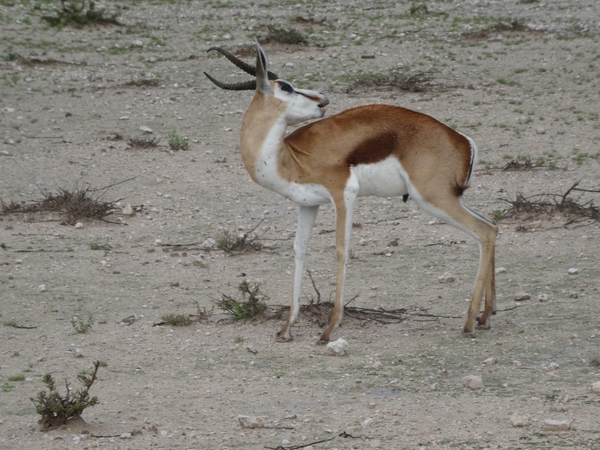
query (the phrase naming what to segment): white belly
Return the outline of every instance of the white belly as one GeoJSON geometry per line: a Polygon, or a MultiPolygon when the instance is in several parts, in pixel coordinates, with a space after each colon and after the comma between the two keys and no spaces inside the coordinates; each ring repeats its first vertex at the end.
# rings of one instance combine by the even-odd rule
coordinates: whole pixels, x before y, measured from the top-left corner
{"type": "Polygon", "coordinates": [[[358,196],[374,196],[385,197],[400,196],[408,194],[407,186],[404,180],[405,172],[400,163],[395,157],[389,157],[388,158],[375,164],[363,165],[359,165],[352,168],[358,180],[359,188],[358,196]]]}

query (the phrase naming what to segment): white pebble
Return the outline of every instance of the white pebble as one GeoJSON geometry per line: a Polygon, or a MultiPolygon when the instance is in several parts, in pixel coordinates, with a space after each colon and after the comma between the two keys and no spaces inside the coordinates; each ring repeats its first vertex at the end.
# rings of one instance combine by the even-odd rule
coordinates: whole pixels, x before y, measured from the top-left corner
{"type": "Polygon", "coordinates": [[[349,349],[349,345],[347,341],[339,337],[336,341],[328,343],[326,347],[327,350],[330,355],[339,356],[345,355],[349,349]]]}
{"type": "Polygon", "coordinates": [[[579,273],[579,269],[577,268],[569,268],[568,270],[568,274],[570,275],[574,275],[579,273]]]}
{"type": "Polygon", "coordinates": [[[512,426],[515,427],[524,427],[529,426],[530,422],[530,417],[527,415],[516,411],[511,415],[510,420],[512,426]]]}
{"type": "Polygon", "coordinates": [[[452,283],[455,281],[455,277],[451,274],[448,272],[447,272],[442,275],[438,277],[438,279],[439,283],[443,283],[444,284],[448,283],[452,283]]]}
{"type": "Polygon", "coordinates": [[[592,384],[591,388],[593,392],[598,393],[600,394],[600,382],[596,382],[592,384]]]}
{"type": "Polygon", "coordinates": [[[484,385],[481,377],[473,375],[468,375],[464,377],[461,380],[464,387],[470,389],[474,390],[483,389],[484,385]]]}
{"type": "Polygon", "coordinates": [[[568,431],[571,426],[571,420],[561,420],[545,419],[544,422],[544,429],[548,431],[568,431]]]}

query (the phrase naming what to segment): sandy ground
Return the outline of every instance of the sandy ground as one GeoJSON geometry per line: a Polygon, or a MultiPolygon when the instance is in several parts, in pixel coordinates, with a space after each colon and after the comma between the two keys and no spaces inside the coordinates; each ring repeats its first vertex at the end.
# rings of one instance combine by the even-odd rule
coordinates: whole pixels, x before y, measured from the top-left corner
{"type": "MultiPolygon", "coordinates": [[[[259,284],[273,306],[290,302],[296,206],[252,183],[239,158],[238,129],[252,94],[220,91],[204,78],[203,70],[227,82],[247,79],[224,59],[204,53],[212,44],[235,50],[267,34],[267,25],[295,29],[306,35],[310,45],[263,44],[273,70],[299,87],[323,90],[331,100],[328,116],[361,104],[389,103],[425,112],[471,136],[480,147],[480,161],[464,202],[495,219],[517,195],[562,194],[579,180],[581,189],[599,190],[600,5],[593,1],[429,1],[413,15],[410,2],[197,2],[159,2],[106,3],[107,11],[116,11],[123,26],[48,27],[39,17],[56,14],[57,2],[0,1],[0,200],[33,202],[62,189],[90,189],[95,198],[119,202],[108,222],[84,220],[78,228],[53,215],[2,215],[0,225],[0,449],[234,449],[299,448],[324,439],[312,449],[600,448],[600,395],[591,389],[599,379],[600,299],[599,228],[596,222],[575,222],[562,215],[501,219],[497,253],[498,314],[492,318],[492,329],[464,339],[461,333],[479,254],[474,240],[395,198],[361,198],[357,207],[346,291],[356,307],[412,310],[401,323],[387,325],[348,318],[334,335],[350,342],[347,356],[334,357],[315,344],[323,325],[303,315],[295,327],[293,343],[275,343],[273,337],[284,321],[229,322],[213,302],[224,294],[234,296],[241,280],[259,284]],[[101,402],[83,413],[83,420],[41,432],[31,398],[44,388],[41,377],[47,373],[78,388],[76,375],[97,360],[107,362],[91,391],[101,402]],[[354,82],[392,71],[412,75],[432,71],[432,86],[424,92],[407,92],[388,87],[356,86],[354,82]],[[227,231],[235,235],[255,228],[265,246],[261,251],[241,253],[202,249],[202,243],[227,231]],[[170,314],[195,314],[199,308],[214,312],[209,321],[182,327],[152,326],[170,314]],[[143,137],[142,125],[161,138],[158,148],[128,148],[127,138],[143,137]],[[169,151],[167,134],[173,130],[189,139],[188,151],[169,151]],[[500,169],[510,161],[528,159],[537,167],[523,172],[500,169]],[[262,417],[264,428],[242,429],[238,415],[262,417]],[[481,376],[484,389],[466,389],[461,380],[468,375],[481,376]],[[569,431],[551,431],[544,420],[570,421],[569,431]],[[513,427],[510,418],[515,412],[529,418],[527,427],[513,427]],[[77,333],[71,321],[93,322],[87,333],[77,333]],[[457,281],[440,285],[438,278],[448,271],[457,281]],[[531,299],[515,302],[515,294],[523,292],[531,299]],[[136,214],[121,213],[130,204],[136,214]]],[[[324,302],[334,290],[333,210],[323,206],[313,232],[307,263],[324,302]]],[[[598,193],[576,192],[578,203],[597,200],[598,193]]],[[[303,303],[317,297],[306,276],[303,303]]]]}

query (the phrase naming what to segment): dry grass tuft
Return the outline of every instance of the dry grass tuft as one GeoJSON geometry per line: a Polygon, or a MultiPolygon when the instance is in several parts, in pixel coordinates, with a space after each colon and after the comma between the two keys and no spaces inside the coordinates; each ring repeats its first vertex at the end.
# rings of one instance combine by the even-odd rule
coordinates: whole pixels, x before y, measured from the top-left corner
{"type": "Polygon", "coordinates": [[[88,219],[103,220],[115,210],[115,205],[119,200],[108,202],[102,201],[101,198],[105,191],[96,196],[92,194],[94,192],[89,186],[81,190],[77,189],[73,191],[65,189],[61,189],[56,193],[45,193],[43,199],[37,201],[17,203],[13,201],[7,203],[0,199],[0,216],[5,215],[23,213],[58,213],[64,224],[73,225],[77,222],[83,219],[88,219]]]}
{"type": "Polygon", "coordinates": [[[435,70],[428,70],[411,75],[394,71],[387,73],[380,73],[364,74],[353,77],[351,83],[347,89],[347,93],[359,88],[369,88],[394,89],[411,92],[424,92],[432,90],[440,85],[434,83],[435,70]]]}
{"type": "Polygon", "coordinates": [[[522,193],[516,193],[516,200],[503,200],[510,205],[502,214],[502,218],[510,220],[515,219],[528,221],[539,219],[551,219],[558,218],[565,219],[568,221],[562,226],[567,226],[572,224],[586,222],[590,223],[600,221],[600,208],[594,205],[592,200],[581,202],[581,195],[574,199],[572,195],[574,192],[591,193],[600,193],[600,190],[589,190],[577,188],[579,181],[571,186],[564,194],[556,194],[548,193],[535,195],[527,197],[522,193]]]}
{"type": "Polygon", "coordinates": [[[126,142],[128,146],[132,148],[143,149],[154,148],[158,146],[160,141],[160,137],[129,137],[126,142]]]}

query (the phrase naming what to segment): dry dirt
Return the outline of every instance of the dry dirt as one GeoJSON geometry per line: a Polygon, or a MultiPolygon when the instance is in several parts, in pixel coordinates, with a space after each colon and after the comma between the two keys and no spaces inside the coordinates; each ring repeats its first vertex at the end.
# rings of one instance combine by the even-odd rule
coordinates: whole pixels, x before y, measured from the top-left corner
{"type": "MultiPolygon", "coordinates": [[[[284,319],[248,323],[227,321],[217,308],[209,321],[182,327],[154,326],[167,314],[193,314],[223,294],[234,295],[241,280],[259,282],[271,305],[287,304],[291,293],[295,205],[251,182],[239,159],[237,130],[252,94],[220,91],[201,74],[204,70],[225,81],[247,79],[222,58],[204,52],[214,44],[233,50],[267,34],[267,25],[295,29],[307,36],[309,45],[264,44],[273,70],[299,87],[323,90],[331,100],[328,115],[367,103],[392,103],[425,112],[471,136],[480,146],[480,162],[464,201],[488,217],[499,217],[515,194],[563,193],[578,180],[582,189],[599,190],[600,3],[592,0],[371,2],[333,0],[325,2],[147,1],[106,3],[107,11],[116,10],[122,26],[50,27],[39,19],[61,7],[57,1],[0,0],[0,198],[5,202],[35,201],[63,189],[90,188],[101,200],[120,201],[108,222],[85,220],[79,229],[50,214],[0,215],[0,449],[235,449],[298,448],[326,439],[312,449],[600,448],[600,397],[590,386],[600,380],[600,299],[599,228],[596,222],[569,223],[569,216],[522,217],[501,221],[496,266],[507,269],[497,277],[498,312],[489,331],[478,331],[475,338],[464,338],[460,333],[476,271],[477,245],[472,239],[420,212],[409,199],[362,198],[358,205],[346,293],[356,307],[426,309],[428,315],[408,315],[402,323],[388,325],[347,319],[335,335],[349,341],[349,354],[336,358],[315,344],[322,327],[304,316],[294,328],[294,342],[280,345],[273,338],[284,319]],[[31,398],[44,388],[41,378],[46,372],[77,387],[76,373],[91,368],[95,359],[107,362],[91,392],[101,403],[83,413],[84,420],[42,432],[31,398]],[[266,248],[243,254],[201,249],[201,243],[226,231],[236,234],[256,227],[266,248]],[[355,84],[391,71],[411,75],[432,71],[433,80],[423,93],[355,84]],[[143,125],[162,137],[158,148],[128,149],[126,138],[141,137],[143,125]],[[167,134],[173,130],[189,139],[188,151],[169,151],[167,134]],[[501,171],[506,162],[529,158],[538,167],[525,171],[501,171]],[[261,416],[267,428],[241,429],[238,415],[261,416]],[[545,419],[571,420],[571,430],[558,433],[545,429],[545,419]],[[466,390],[460,380],[467,375],[482,376],[484,390],[466,390]],[[514,412],[529,416],[529,426],[515,429],[509,419],[514,412]],[[70,320],[93,321],[87,333],[77,333],[70,320]],[[437,278],[449,271],[457,280],[441,285],[437,278]],[[527,292],[531,299],[515,303],[517,292],[527,292]],[[120,213],[129,204],[137,211],[133,216],[120,213]]],[[[312,237],[307,263],[324,301],[334,289],[333,211],[323,206],[312,237]]],[[[306,276],[303,302],[317,296],[306,276]]],[[[598,193],[576,192],[579,201],[598,200],[598,193]]]]}

